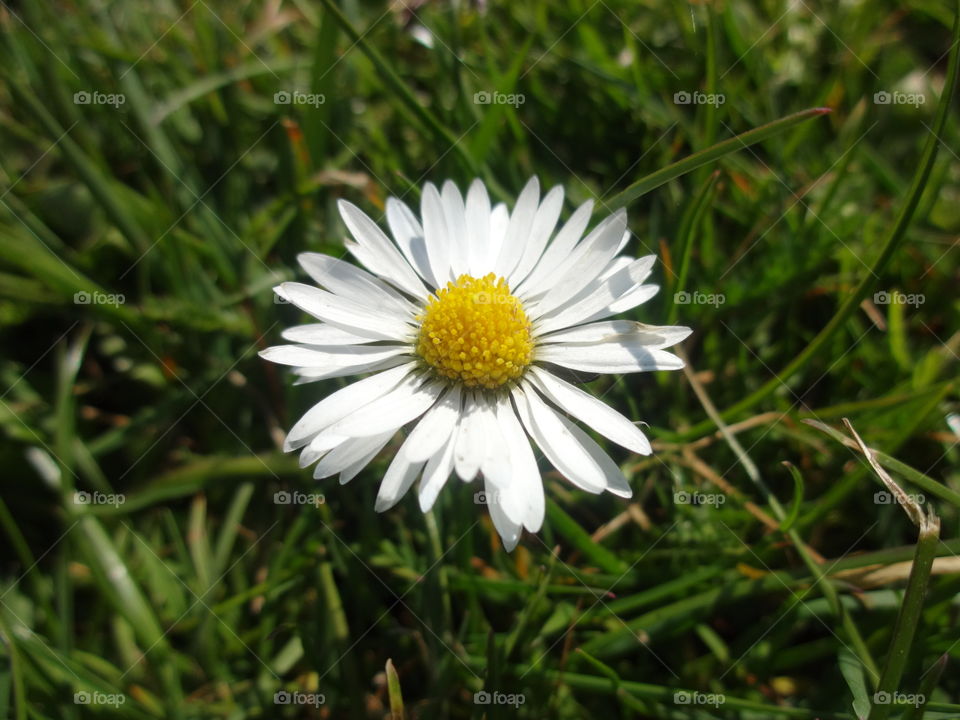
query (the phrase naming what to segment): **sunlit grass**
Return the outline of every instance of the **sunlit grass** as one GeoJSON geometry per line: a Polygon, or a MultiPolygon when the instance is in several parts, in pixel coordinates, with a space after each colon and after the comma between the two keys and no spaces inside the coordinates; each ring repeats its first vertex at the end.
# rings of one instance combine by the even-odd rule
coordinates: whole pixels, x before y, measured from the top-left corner
{"type": "Polygon", "coordinates": [[[838,717],[901,712],[874,696],[928,700],[927,717],[957,717],[957,523],[960,501],[956,371],[960,342],[956,293],[960,134],[943,88],[951,88],[954,7],[949,3],[507,3],[395,6],[347,3],[77,3],[6,4],[0,10],[0,275],[3,564],[0,585],[0,718],[382,717],[402,707],[408,717],[838,717]],[[567,188],[567,212],[592,197],[600,210],[628,207],[633,254],[655,253],[661,291],[633,319],[694,327],[685,349],[691,372],[597,379],[590,389],[630,417],[647,419],[657,452],[651,459],[616,453],[636,493],[630,502],[580,493],[549,472],[545,530],[506,555],[471,486],[453,482],[428,516],[411,496],[386,515],[372,512],[377,485],[396,444],[348,486],[316,482],[279,448],[285,428],[340,381],[291,389],[291,379],[256,356],[300,315],[272,298],[271,287],[299,276],[294,257],[303,250],[345,254],[336,200],[346,198],[379,219],[388,194],[413,202],[423,181],[484,179],[497,199],[511,200],[532,174],[567,188]],[[864,459],[842,418],[877,452],[877,462],[940,520],[939,540],[916,527],[864,459]]]}

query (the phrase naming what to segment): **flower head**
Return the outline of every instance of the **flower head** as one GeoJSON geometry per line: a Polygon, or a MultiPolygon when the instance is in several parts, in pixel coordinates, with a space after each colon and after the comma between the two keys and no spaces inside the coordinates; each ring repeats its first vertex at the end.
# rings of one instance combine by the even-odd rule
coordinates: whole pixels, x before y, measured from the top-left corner
{"type": "Polygon", "coordinates": [[[481,476],[490,515],[508,550],[516,546],[522,529],[538,532],[544,518],[544,490],[532,441],[561,475],[586,492],[631,496],[631,488],[616,464],[572,419],[582,422],[615,443],[642,455],[652,452],[648,440],[632,422],[586,392],[558,377],[550,367],[597,373],[621,373],[682,368],[682,360],[663,349],[683,340],[691,330],[607,319],[649,300],[659,287],[644,283],[654,267],[654,255],[637,259],[620,254],[629,239],[625,210],[614,212],[585,236],[593,205],[588,200],[555,232],[564,197],[558,186],[541,198],[535,177],[527,183],[511,213],[503,203],[492,207],[484,183],[475,179],[464,198],[451,181],[440,190],[428,183],[423,190],[420,218],[395,197],[387,200],[386,217],[392,239],[356,206],[341,200],[340,213],[353,238],[345,246],[367,270],[323,254],[302,253],[299,263],[320,287],[288,281],[274,291],[321,322],[286,329],[282,336],[293,344],[268,348],[260,354],[270,361],[292,366],[301,383],[369,372],[369,376],[329,395],[308,411],[287,434],[285,450],[300,449],[302,467],[316,462],[315,479],[339,474],[341,484],[349,481],[381,451],[401,427],[415,422],[382,478],[375,509],[382,511],[394,506],[418,479],[421,510],[428,511],[452,474],[467,482],[481,476]]]}

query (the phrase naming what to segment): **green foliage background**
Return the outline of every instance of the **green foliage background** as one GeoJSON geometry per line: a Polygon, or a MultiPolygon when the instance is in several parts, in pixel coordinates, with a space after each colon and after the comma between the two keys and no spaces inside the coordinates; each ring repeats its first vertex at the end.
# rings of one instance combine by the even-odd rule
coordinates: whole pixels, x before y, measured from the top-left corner
{"type": "Polygon", "coordinates": [[[944,2],[715,2],[625,1],[396,3],[322,0],[98,2],[42,0],[0,6],[0,490],[0,716],[19,718],[381,718],[391,713],[385,662],[393,659],[407,718],[740,717],[851,718],[903,709],[869,703],[876,689],[926,696],[928,718],[960,717],[957,677],[958,507],[957,391],[960,164],[955,98],[944,97],[955,7],[944,2]],[[657,253],[661,293],[631,316],[657,325],[675,321],[696,329],[685,345],[692,371],[597,379],[590,389],[649,429],[658,451],[651,459],[612,451],[636,490],[632,501],[584,495],[546,471],[550,507],[544,531],[506,555],[472,487],[451,479],[432,514],[422,516],[412,495],[387,514],[372,511],[389,450],[347,487],[315,482],[278,448],[285,428],[340,381],[292,388],[290,378],[255,355],[300,315],[271,297],[276,282],[301,277],[294,256],[303,250],[344,253],[336,200],[347,197],[378,218],[390,193],[416,205],[422,182],[482,178],[508,203],[532,174],[567,189],[568,209],[593,196],[601,209],[628,203],[633,254],[657,253]],[[904,590],[918,532],[899,507],[874,500],[884,487],[855,451],[801,421],[813,418],[838,428],[846,416],[869,445],[903,461],[891,473],[942,520],[928,593],[904,590]],[[728,144],[697,168],[661,169],[753,128],[817,107],[830,107],[728,144]],[[324,492],[318,507],[275,504],[275,492],[324,492]],[[318,707],[274,704],[280,691],[323,694],[318,707]],[[480,691],[524,695],[521,706],[474,703],[480,691]],[[723,495],[720,505],[675,502],[676,492],[723,495]],[[123,495],[124,503],[78,504],[77,492],[123,495]],[[680,291],[723,296],[716,304],[676,304],[680,291]],[[723,95],[715,104],[674,102],[682,92],[723,95]],[[735,441],[720,436],[704,402],[718,408],[735,441]],[[517,96],[514,105],[477,103],[477,92],[517,96]],[[877,293],[920,296],[914,304],[883,304],[877,293]],[[275,92],[315,97],[314,104],[275,102],[275,92]],[[889,576],[870,579],[861,570],[889,566],[889,576]]]}

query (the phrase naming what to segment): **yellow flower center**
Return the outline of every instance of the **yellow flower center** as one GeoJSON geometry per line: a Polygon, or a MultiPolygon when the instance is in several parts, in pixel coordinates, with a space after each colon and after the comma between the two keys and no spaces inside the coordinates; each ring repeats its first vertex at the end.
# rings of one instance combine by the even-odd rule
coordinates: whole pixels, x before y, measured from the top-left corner
{"type": "Polygon", "coordinates": [[[530,323],[519,300],[511,294],[505,280],[491,273],[480,279],[465,274],[437,291],[418,318],[421,322],[417,343],[417,353],[439,374],[471,387],[476,386],[492,389],[520,376],[531,361],[533,346],[530,323]]]}

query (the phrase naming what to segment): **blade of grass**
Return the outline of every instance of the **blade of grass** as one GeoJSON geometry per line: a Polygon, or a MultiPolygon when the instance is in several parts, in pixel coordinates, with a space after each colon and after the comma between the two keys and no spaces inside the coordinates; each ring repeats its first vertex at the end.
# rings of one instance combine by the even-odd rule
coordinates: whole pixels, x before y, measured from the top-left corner
{"type": "Polygon", "coordinates": [[[940,543],[940,521],[929,506],[925,514],[919,504],[905,493],[876,460],[874,451],[867,447],[848,420],[844,419],[845,426],[855,442],[856,448],[865,458],[869,466],[881,481],[898,499],[898,504],[919,529],[919,536],[904,596],[893,631],[887,658],[877,684],[868,720],[886,720],[891,713],[922,611],[927,584],[940,543]]]}
{"type": "Polygon", "coordinates": [[[767,139],[803,121],[832,112],[831,108],[812,108],[785,117],[728,139],[667,166],[635,182],[609,200],[603,203],[610,211],[627,206],[643,195],[672,180],[733,152],[740,150],[767,139]]]}
{"type": "MultiPolygon", "coordinates": [[[[753,407],[774,392],[808,363],[856,310],[873,289],[878,279],[905,238],[915,211],[922,197],[939,150],[940,140],[951,107],[960,65],[960,8],[954,22],[948,70],[932,129],[922,152],[907,196],[895,222],[879,253],[860,281],[830,320],[802,351],[797,354],[785,367],[759,388],[721,413],[721,417],[726,421],[753,407]]],[[[715,427],[714,421],[709,419],[696,425],[683,434],[684,439],[699,436],[715,427]]]]}
{"type": "Polygon", "coordinates": [[[182,687],[176,663],[171,661],[172,650],[160,623],[151,606],[136,584],[127,566],[100,522],[92,516],[80,510],[77,528],[83,541],[82,548],[104,595],[113,599],[114,608],[127,619],[135,629],[143,647],[155,655],[154,661],[165,690],[167,709],[170,718],[183,719],[182,687]]]}
{"type": "Polygon", "coordinates": [[[483,168],[470,153],[468,147],[449,129],[428,109],[418,101],[413,92],[360,31],[355,28],[349,19],[340,9],[333,0],[321,0],[326,10],[336,21],[352,42],[357,45],[378,71],[381,80],[398,98],[402,103],[437,139],[454,150],[471,172],[478,172],[483,168]]]}
{"type": "Polygon", "coordinates": [[[675,283],[672,284],[667,300],[669,307],[667,325],[674,325],[679,311],[676,301],[676,294],[685,290],[693,246],[693,237],[705,210],[711,204],[720,172],[715,170],[709,177],[683,217],[678,235],[679,239],[679,253],[680,263],[675,283]]]}
{"type": "MultiPolygon", "coordinates": [[[[841,602],[835,588],[825,574],[824,570],[814,557],[810,547],[805,543],[796,529],[792,528],[784,532],[817,582],[800,593],[800,597],[804,597],[818,584],[833,613],[840,621],[854,650],[867,672],[875,679],[878,674],[877,666],[859,629],[841,602]]],[[[763,497],[781,526],[787,525],[788,515],[779,501],[763,480],[755,464],[721,417],[702,384],[697,378],[683,351],[679,349],[678,354],[685,362],[684,372],[708,416],[716,423],[723,437],[763,497]]],[[[791,519],[791,526],[796,519],[791,519]]]]}
{"type": "Polygon", "coordinates": [[[799,514],[802,505],[804,494],[804,482],[802,476],[797,468],[792,464],[787,461],[782,462],[789,470],[794,481],[794,493],[792,502],[789,511],[786,516],[781,522],[780,529],[785,532],[790,530],[799,514]]]}
{"type": "Polygon", "coordinates": [[[862,665],[856,655],[845,648],[841,647],[838,654],[838,662],[841,673],[853,697],[852,706],[858,718],[865,718],[869,712],[870,702],[862,665]]]}
{"type": "Polygon", "coordinates": [[[945,653],[933,663],[928,671],[923,677],[919,690],[920,702],[914,706],[909,707],[902,716],[901,720],[922,720],[929,699],[935,690],[938,684],[949,659],[949,654],[945,653]]]}
{"type": "Polygon", "coordinates": [[[237,488],[225,515],[222,524],[221,530],[216,542],[213,557],[212,571],[215,577],[220,577],[226,567],[245,512],[253,494],[254,488],[254,483],[248,481],[243,483],[237,488]]]}
{"type": "Polygon", "coordinates": [[[922,518],[916,551],[906,590],[893,632],[887,659],[882,671],[868,720],[886,720],[895,706],[889,701],[898,690],[922,611],[926,589],[939,540],[940,519],[930,513],[922,518]],[[885,697],[888,702],[877,702],[885,697]]]}
{"type": "Polygon", "coordinates": [[[390,716],[390,720],[404,720],[405,716],[399,677],[392,660],[388,658],[385,666],[388,688],[389,701],[391,711],[390,716]]]}
{"type": "Polygon", "coordinates": [[[35,277],[65,300],[85,304],[88,311],[109,319],[119,319],[136,327],[142,327],[142,319],[125,304],[101,302],[89,303],[90,296],[109,294],[104,289],[46,247],[38,236],[25,233],[20,227],[12,228],[0,227],[0,258],[35,277]],[[87,303],[77,298],[85,294],[87,303]]]}
{"type": "Polygon", "coordinates": [[[649,712],[649,708],[641,701],[624,688],[621,678],[614,669],[588,653],[581,648],[576,649],[577,656],[582,657],[585,661],[599,672],[608,678],[615,695],[621,703],[634,712],[643,713],[649,712]]]}
{"type": "Polygon", "coordinates": [[[95,198],[99,201],[106,213],[140,253],[146,252],[150,246],[149,238],[136,223],[123,205],[118,196],[96,165],[70,137],[34,94],[15,79],[7,75],[8,86],[17,101],[23,104],[35,117],[53,139],[59,138],[58,149],[66,161],[86,184],[95,198]]]}
{"type": "Polygon", "coordinates": [[[16,710],[16,720],[26,720],[28,707],[22,668],[22,662],[17,645],[4,616],[4,612],[0,612],[0,636],[4,639],[3,643],[6,651],[9,655],[9,665],[12,676],[13,700],[16,710]]]}
{"type": "MultiPolygon", "coordinates": [[[[960,508],[960,494],[943,484],[916,470],[905,463],[879,450],[871,449],[873,455],[881,466],[898,474],[905,480],[915,485],[925,491],[960,508]]],[[[813,419],[806,419],[801,421],[821,431],[837,441],[853,449],[858,449],[857,443],[830,426],[813,419]]]]}
{"type": "MultiPolygon", "coordinates": [[[[471,144],[474,157],[486,157],[497,132],[501,128],[503,115],[511,111],[509,106],[504,103],[497,103],[485,107],[480,123],[476,131],[472,133],[473,137],[471,144]]],[[[528,55],[534,39],[532,34],[516,52],[514,59],[507,71],[499,81],[497,91],[507,95],[513,93],[524,63],[528,55]]]]}
{"type": "MultiPolygon", "coordinates": [[[[828,712],[805,708],[776,705],[740,698],[725,694],[723,707],[725,712],[742,711],[758,712],[765,716],[774,717],[796,718],[800,720],[854,720],[850,713],[828,712]]],[[[611,678],[607,676],[598,676],[554,670],[547,670],[542,673],[546,679],[568,685],[571,689],[608,694],[610,690],[611,678]]],[[[628,680],[621,680],[621,686],[637,698],[653,700],[674,707],[674,698],[676,693],[686,693],[692,695],[694,691],[628,680]]],[[[506,668],[514,677],[523,677],[529,672],[529,668],[513,665],[506,668]]],[[[467,661],[472,665],[482,667],[482,660],[471,656],[467,661]]]]}
{"type": "Polygon", "coordinates": [[[554,501],[547,498],[547,516],[554,530],[571,542],[572,546],[595,563],[606,572],[614,574],[620,574],[627,571],[628,566],[611,552],[594,541],[584,529],[554,501]]]}

